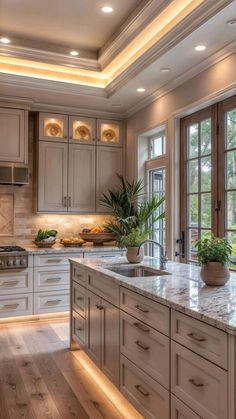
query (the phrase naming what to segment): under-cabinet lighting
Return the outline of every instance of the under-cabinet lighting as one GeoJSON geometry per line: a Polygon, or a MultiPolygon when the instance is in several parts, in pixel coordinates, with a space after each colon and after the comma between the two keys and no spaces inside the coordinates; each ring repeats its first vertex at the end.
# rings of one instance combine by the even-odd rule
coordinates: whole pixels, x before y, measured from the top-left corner
{"type": "Polygon", "coordinates": [[[78,56],[79,54],[79,52],[75,50],[71,50],[73,51],[70,51],[70,55],[73,56],[78,56]]]}
{"type": "Polygon", "coordinates": [[[5,37],[1,37],[0,40],[1,43],[6,44],[7,44],[11,43],[10,39],[5,37]]]}
{"type": "Polygon", "coordinates": [[[145,92],[146,89],[141,87],[139,88],[137,88],[137,92],[142,92],[140,93],[145,92]]]}

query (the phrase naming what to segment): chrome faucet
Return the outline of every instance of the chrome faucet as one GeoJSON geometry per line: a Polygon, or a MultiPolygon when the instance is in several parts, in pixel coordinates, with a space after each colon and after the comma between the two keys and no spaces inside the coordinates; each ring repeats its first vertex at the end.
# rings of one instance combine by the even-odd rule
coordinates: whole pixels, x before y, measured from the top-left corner
{"type": "Polygon", "coordinates": [[[144,241],[140,244],[140,245],[138,249],[138,253],[137,254],[139,255],[141,247],[146,243],[152,243],[156,245],[160,248],[160,270],[165,270],[166,268],[166,264],[168,260],[168,257],[167,257],[163,247],[160,243],[154,240],[149,239],[144,241]]]}

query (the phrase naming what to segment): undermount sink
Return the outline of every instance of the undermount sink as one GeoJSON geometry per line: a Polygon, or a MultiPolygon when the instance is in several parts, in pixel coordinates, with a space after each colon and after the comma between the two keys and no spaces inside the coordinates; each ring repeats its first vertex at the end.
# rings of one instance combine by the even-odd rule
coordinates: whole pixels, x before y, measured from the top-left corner
{"type": "Polygon", "coordinates": [[[123,276],[130,277],[141,277],[156,276],[160,276],[171,275],[168,272],[156,269],[146,267],[142,266],[128,266],[124,265],[126,266],[112,266],[108,268],[108,266],[106,269],[123,276]]]}

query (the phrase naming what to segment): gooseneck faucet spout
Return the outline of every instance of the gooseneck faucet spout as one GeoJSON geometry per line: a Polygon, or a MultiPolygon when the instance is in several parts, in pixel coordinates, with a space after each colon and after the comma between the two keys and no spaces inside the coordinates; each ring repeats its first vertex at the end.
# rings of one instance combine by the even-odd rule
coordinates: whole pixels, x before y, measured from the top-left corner
{"type": "Polygon", "coordinates": [[[160,250],[160,270],[165,270],[166,268],[166,264],[168,260],[168,259],[164,250],[163,246],[158,242],[154,240],[148,239],[150,240],[146,240],[141,243],[138,250],[138,255],[139,255],[141,247],[146,243],[150,243],[154,244],[158,246],[160,250]]]}

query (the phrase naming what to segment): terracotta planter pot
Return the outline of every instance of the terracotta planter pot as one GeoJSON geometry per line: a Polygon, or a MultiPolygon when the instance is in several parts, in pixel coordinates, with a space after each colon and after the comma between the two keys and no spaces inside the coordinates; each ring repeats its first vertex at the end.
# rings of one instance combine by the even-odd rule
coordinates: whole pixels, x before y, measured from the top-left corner
{"type": "Polygon", "coordinates": [[[130,247],[126,249],[128,250],[127,251],[126,256],[129,263],[140,263],[144,258],[144,251],[142,247],[140,250],[139,256],[138,254],[138,247],[130,247]]]}
{"type": "Polygon", "coordinates": [[[228,280],[230,276],[230,272],[228,267],[221,264],[222,263],[216,262],[210,262],[206,265],[202,266],[200,274],[202,279],[205,283],[206,285],[211,286],[221,286],[225,284],[228,280]]]}

